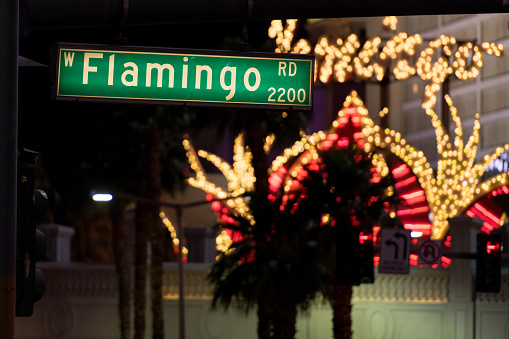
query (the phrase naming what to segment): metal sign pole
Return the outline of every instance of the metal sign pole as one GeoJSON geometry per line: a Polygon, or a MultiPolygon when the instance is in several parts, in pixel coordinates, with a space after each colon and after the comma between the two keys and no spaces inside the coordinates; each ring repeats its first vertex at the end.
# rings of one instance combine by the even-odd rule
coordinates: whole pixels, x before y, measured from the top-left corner
{"type": "Polygon", "coordinates": [[[183,260],[183,254],[182,252],[183,246],[182,242],[183,238],[183,221],[182,217],[183,211],[183,207],[180,203],[175,206],[177,214],[177,233],[179,237],[179,243],[178,247],[179,251],[178,260],[179,284],[179,339],[185,339],[185,316],[184,283],[183,260]]]}

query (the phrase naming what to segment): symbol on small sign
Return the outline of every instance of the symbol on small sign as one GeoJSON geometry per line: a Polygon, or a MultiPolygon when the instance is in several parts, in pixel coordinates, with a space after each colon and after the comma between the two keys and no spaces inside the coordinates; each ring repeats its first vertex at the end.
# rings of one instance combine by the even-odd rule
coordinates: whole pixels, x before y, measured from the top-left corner
{"type": "Polygon", "coordinates": [[[410,230],[384,229],[382,231],[382,238],[380,252],[379,273],[386,273],[409,274],[409,260],[410,230]]]}
{"type": "Polygon", "coordinates": [[[424,246],[424,257],[427,258],[434,258],[435,256],[435,247],[429,244],[428,244],[424,246]]]}
{"type": "Polygon", "coordinates": [[[421,265],[440,264],[441,262],[442,251],[441,248],[441,243],[442,242],[428,239],[420,239],[418,245],[418,264],[421,265]]]}
{"type": "Polygon", "coordinates": [[[394,246],[394,259],[398,259],[399,246],[398,243],[395,242],[391,240],[388,240],[384,243],[389,246],[394,246]]]}

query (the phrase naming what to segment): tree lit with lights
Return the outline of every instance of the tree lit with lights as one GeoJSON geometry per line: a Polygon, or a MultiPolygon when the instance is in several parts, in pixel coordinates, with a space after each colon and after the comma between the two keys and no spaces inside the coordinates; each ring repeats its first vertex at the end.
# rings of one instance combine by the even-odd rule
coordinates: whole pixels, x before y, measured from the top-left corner
{"type": "MultiPolygon", "coordinates": [[[[425,236],[429,236],[433,239],[446,239],[448,230],[448,219],[464,213],[486,219],[486,213],[476,213],[473,209],[483,209],[478,200],[493,191],[506,187],[507,173],[498,175],[481,183],[483,173],[490,162],[509,149],[509,144],[496,148],[493,153],[485,155],[481,161],[476,163],[475,158],[478,146],[480,125],[478,117],[472,134],[465,145],[463,141],[463,132],[457,112],[450,98],[446,97],[449,104],[452,117],[456,125],[455,136],[452,141],[433,109],[425,111],[430,117],[434,126],[437,140],[437,151],[440,157],[435,172],[423,152],[410,145],[400,133],[389,129],[383,129],[374,123],[358,95],[354,91],[346,99],[342,109],[329,132],[320,131],[311,135],[303,135],[301,139],[274,160],[269,171],[269,186],[272,196],[268,197],[273,200],[279,189],[284,192],[291,192],[298,184],[299,170],[305,165],[318,159],[315,150],[346,139],[341,128],[350,118],[357,127],[353,132],[353,136],[362,146],[367,153],[373,153],[373,164],[383,178],[391,171],[396,181],[396,193],[402,202],[398,207],[396,213],[407,229],[418,231],[425,236]],[[293,165],[285,166],[291,159],[293,165]]],[[[216,204],[214,208],[224,220],[230,214],[246,216],[251,219],[249,208],[241,194],[252,191],[254,179],[251,171],[235,171],[235,168],[250,168],[249,150],[244,149],[240,135],[236,140],[234,163],[233,168],[224,160],[203,151],[196,153],[188,140],[184,141],[184,146],[188,152],[189,161],[197,176],[188,180],[189,184],[207,192],[211,200],[231,198],[223,204],[216,204]],[[206,175],[199,161],[199,157],[212,161],[225,175],[229,182],[228,189],[221,188],[208,181],[206,175]]],[[[504,222],[505,216],[502,212],[492,211],[485,232],[498,227],[504,222]]]]}

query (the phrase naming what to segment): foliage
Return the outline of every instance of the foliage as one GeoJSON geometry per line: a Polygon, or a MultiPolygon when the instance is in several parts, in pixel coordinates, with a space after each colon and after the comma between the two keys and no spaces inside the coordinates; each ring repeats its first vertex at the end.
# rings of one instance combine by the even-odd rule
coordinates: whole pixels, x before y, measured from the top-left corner
{"type": "MultiPolygon", "coordinates": [[[[234,300],[238,301],[241,308],[248,311],[258,305],[261,300],[277,300],[284,305],[296,305],[302,310],[308,309],[316,293],[320,288],[320,279],[310,279],[309,274],[318,274],[319,268],[316,264],[315,252],[317,232],[317,224],[302,217],[304,209],[295,214],[288,211],[280,211],[277,204],[271,204],[269,209],[264,212],[266,217],[271,220],[270,227],[266,229],[252,225],[246,220],[240,217],[235,217],[235,225],[221,225],[242,232],[243,239],[232,244],[229,250],[220,254],[219,260],[213,265],[208,279],[215,285],[214,291],[213,306],[221,305],[227,309],[234,300]]],[[[250,204],[256,219],[257,207],[250,204]]]]}
{"type": "MultiPolygon", "coordinates": [[[[269,203],[269,208],[263,211],[258,210],[256,203],[260,199],[251,199],[251,207],[255,220],[254,224],[238,216],[234,216],[235,223],[220,225],[242,233],[242,240],[232,243],[228,251],[220,254],[219,259],[213,266],[208,278],[214,286],[213,307],[219,305],[228,308],[233,301],[237,301],[239,306],[246,311],[268,302],[288,308],[297,308],[307,311],[320,292],[333,303],[337,303],[337,298],[342,296],[348,299],[341,302],[349,309],[351,293],[337,293],[335,278],[335,253],[338,227],[364,226],[370,228],[382,219],[391,219],[385,209],[389,203],[395,203],[394,198],[386,194],[392,182],[390,177],[381,178],[374,170],[369,156],[354,148],[344,149],[330,149],[319,152],[318,166],[308,166],[307,173],[301,181],[299,190],[290,194],[280,194],[276,200],[269,203]],[[270,221],[268,228],[261,227],[255,222],[260,214],[270,221]]],[[[345,315],[348,324],[351,315],[345,315]]],[[[350,331],[350,325],[345,327],[350,331]]]]}

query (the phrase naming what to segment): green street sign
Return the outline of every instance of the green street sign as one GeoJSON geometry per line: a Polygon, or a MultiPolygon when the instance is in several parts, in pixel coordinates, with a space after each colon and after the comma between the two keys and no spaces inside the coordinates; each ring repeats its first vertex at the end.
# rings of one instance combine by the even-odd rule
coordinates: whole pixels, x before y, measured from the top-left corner
{"type": "Polygon", "coordinates": [[[297,54],[253,53],[242,53],[215,51],[182,50],[139,47],[58,44],[56,50],[56,57],[53,61],[55,70],[54,97],[60,100],[76,100],[121,102],[147,102],[159,104],[217,105],[226,106],[245,106],[282,109],[292,108],[301,109],[311,109],[314,78],[314,56],[297,54]]]}

